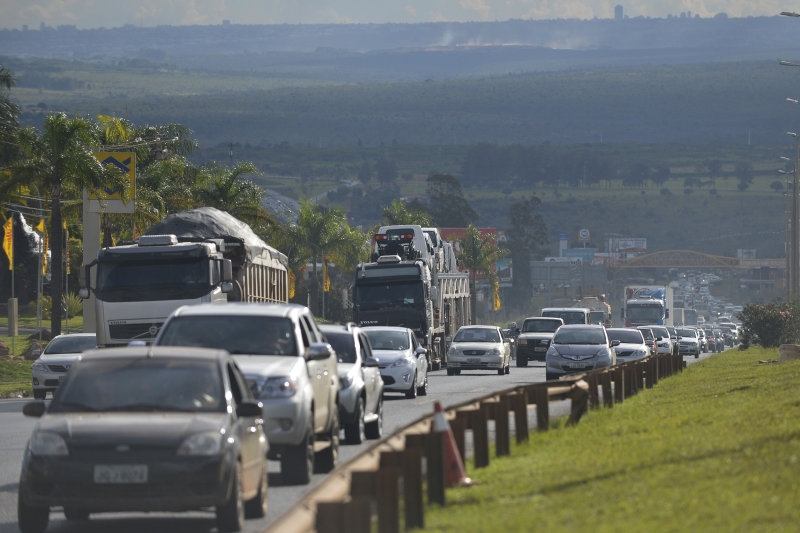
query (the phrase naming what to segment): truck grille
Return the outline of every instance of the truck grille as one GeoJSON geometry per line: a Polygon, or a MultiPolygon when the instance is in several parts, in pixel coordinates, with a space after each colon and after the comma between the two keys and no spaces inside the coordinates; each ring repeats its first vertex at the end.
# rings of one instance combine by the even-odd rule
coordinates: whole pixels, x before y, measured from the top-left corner
{"type": "Polygon", "coordinates": [[[137,340],[152,341],[157,334],[164,322],[154,322],[152,323],[115,324],[109,326],[109,331],[111,339],[137,340]],[[150,329],[155,328],[153,333],[150,329]]]}

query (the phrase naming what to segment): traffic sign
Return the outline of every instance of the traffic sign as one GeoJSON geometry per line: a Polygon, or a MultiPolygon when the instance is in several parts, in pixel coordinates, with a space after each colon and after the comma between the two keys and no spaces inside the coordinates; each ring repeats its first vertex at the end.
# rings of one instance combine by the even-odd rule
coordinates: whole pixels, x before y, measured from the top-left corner
{"type": "Polygon", "coordinates": [[[568,239],[568,233],[566,232],[560,232],[559,236],[559,240],[562,241],[567,241],[568,239]]]}
{"type": "Polygon", "coordinates": [[[581,229],[579,232],[579,236],[580,240],[584,241],[589,240],[590,236],[590,233],[588,229],[581,229]]]}
{"type": "Polygon", "coordinates": [[[115,168],[124,175],[128,182],[128,204],[123,203],[121,193],[117,190],[105,189],[94,194],[90,194],[84,188],[84,209],[90,212],[121,213],[134,213],[135,198],[136,165],[135,153],[117,152],[95,152],[94,155],[103,166],[115,168]]]}

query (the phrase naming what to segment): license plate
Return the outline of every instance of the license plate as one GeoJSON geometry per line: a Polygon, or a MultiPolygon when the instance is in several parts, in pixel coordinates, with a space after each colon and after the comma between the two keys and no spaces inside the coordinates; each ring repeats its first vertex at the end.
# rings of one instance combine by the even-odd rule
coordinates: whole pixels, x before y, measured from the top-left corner
{"type": "Polygon", "coordinates": [[[467,363],[474,364],[480,363],[482,361],[478,358],[474,358],[472,359],[467,359],[467,363]]]}
{"type": "Polygon", "coordinates": [[[568,366],[570,368],[586,368],[588,365],[584,363],[569,363],[568,366]]]}
{"type": "Polygon", "coordinates": [[[547,351],[547,347],[535,347],[534,350],[536,352],[545,352],[547,351]]]}
{"type": "Polygon", "coordinates": [[[94,481],[98,484],[142,484],[148,481],[148,465],[94,465],[94,481]]]}

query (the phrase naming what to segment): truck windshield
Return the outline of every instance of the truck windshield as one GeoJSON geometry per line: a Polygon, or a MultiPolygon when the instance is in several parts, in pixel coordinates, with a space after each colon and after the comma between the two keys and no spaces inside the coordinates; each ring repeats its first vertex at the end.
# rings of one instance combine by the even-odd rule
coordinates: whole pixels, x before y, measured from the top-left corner
{"type": "Polygon", "coordinates": [[[355,287],[354,302],[355,307],[362,310],[373,309],[379,309],[384,307],[407,306],[420,306],[423,301],[422,282],[412,282],[410,283],[401,283],[366,285],[358,285],[355,287]]]}
{"type": "Polygon", "coordinates": [[[175,317],[166,324],[156,344],[160,346],[177,346],[213,348],[227,350],[230,354],[243,355],[264,355],[297,356],[297,348],[292,321],[288,318],[280,317],[236,315],[192,315],[175,317]]]}
{"type": "Polygon", "coordinates": [[[605,319],[605,313],[601,311],[592,311],[591,315],[592,319],[592,322],[596,324],[603,324],[605,319]]]}
{"type": "Polygon", "coordinates": [[[523,325],[523,332],[548,333],[553,333],[561,326],[560,322],[553,320],[526,320],[523,325]]]}
{"type": "Polygon", "coordinates": [[[564,321],[564,324],[586,324],[586,316],[585,312],[579,311],[544,311],[542,314],[543,317],[560,318],[564,321]]]}
{"type": "Polygon", "coordinates": [[[627,318],[633,322],[639,322],[652,323],[657,322],[663,319],[663,307],[660,305],[629,305],[627,309],[627,318]]]}
{"type": "Polygon", "coordinates": [[[111,302],[152,301],[197,299],[209,293],[211,289],[209,278],[209,264],[207,259],[199,258],[189,258],[185,259],[170,259],[147,261],[105,261],[98,264],[96,296],[99,300],[111,302]]]}

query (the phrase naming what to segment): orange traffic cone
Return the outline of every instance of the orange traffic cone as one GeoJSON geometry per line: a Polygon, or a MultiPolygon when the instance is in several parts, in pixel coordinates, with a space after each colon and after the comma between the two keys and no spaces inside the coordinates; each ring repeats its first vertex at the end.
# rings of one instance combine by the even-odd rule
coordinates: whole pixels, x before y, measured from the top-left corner
{"type": "Polygon", "coordinates": [[[466,475],[465,469],[452,432],[441,405],[437,400],[434,405],[434,416],[432,428],[432,432],[444,433],[443,439],[444,441],[446,468],[446,487],[473,485],[473,481],[466,475]]]}

